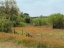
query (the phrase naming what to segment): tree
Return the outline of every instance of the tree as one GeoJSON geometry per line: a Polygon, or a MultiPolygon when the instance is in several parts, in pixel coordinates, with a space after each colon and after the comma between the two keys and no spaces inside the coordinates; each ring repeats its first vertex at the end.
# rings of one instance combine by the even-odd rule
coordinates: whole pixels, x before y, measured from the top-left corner
{"type": "Polygon", "coordinates": [[[25,18],[25,16],[23,12],[22,11],[19,15],[23,18],[25,18]]]}
{"type": "Polygon", "coordinates": [[[5,2],[1,1],[0,2],[0,6],[1,4],[0,9],[1,13],[3,13],[7,14],[11,16],[12,16],[14,13],[17,17],[19,13],[19,9],[15,0],[5,0],[5,2]]]}
{"type": "Polygon", "coordinates": [[[25,21],[26,23],[30,23],[30,17],[28,13],[24,13],[25,21]]]}
{"type": "Polygon", "coordinates": [[[54,25],[53,26],[53,28],[63,28],[63,23],[62,19],[64,15],[59,13],[55,14],[52,14],[48,17],[50,22],[50,24],[54,25]]]}

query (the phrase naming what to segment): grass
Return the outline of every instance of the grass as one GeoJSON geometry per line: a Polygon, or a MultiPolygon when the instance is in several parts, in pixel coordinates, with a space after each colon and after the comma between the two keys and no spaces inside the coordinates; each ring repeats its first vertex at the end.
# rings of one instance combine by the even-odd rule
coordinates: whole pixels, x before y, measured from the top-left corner
{"type": "Polygon", "coordinates": [[[20,45],[24,44],[22,45],[29,47],[33,47],[35,45],[34,41],[35,43],[35,39],[34,39],[24,36],[16,34],[14,34],[4,33],[0,32],[0,42],[12,42],[18,45],[22,44],[20,45]]]}
{"type": "MultiPolygon", "coordinates": [[[[27,46],[27,47],[33,47],[33,48],[57,48],[58,47],[58,48],[64,48],[64,46],[62,42],[59,42],[59,41],[53,41],[53,42],[46,39],[46,40],[37,40],[36,38],[28,38],[28,37],[25,37],[25,38],[23,37],[22,39],[21,38],[20,39],[18,35],[15,35],[15,36],[11,36],[12,34],[8,34],[8,35],[6,33],[4,33],[5,37],[4,38],[0,38],[1,39],[4,40],[4,42],[9,42],[12,41],[13,43],[16,43],[17,45],[20,45],[20,44],[24,46],[27,46]],[[8,38],[5,38],[6,37],[6,35],[8,36],[8,38]],[[16,36],[18,36],[18,38],[16,36]],[[19,38],[19,39],[18,38],[19,38]],[[39,42],[39,43],[38,43],[39,42]]],[[[22,37],[22,36],[21,36],[22,37]]]]}
{"type": "MultiPolygon", "coordinates": [[[[37,40],[39,40],[43,42],[50,42],[48,43],[53,42],[55,42],[50,44],[53,44],[53,45],[50,46],[49,44],[50,48],[54,48],[55,44],[53,43],[56,43],[57,42],[56,46],[57,45],[60,47],[58,48],[63,47],[64,47],[64,45],[62,45],[60,44],[64,44],[64,30],[60,29],[55,29],[45,28],[37,27],[29,26],[27,27],[21,27],[23,28],[19,27],[15,28],[17,30],[21,31],[23,29],[24,32],[23,32],[25,35],[26,31],[33,35],[36,39],[37,40]],[[58,45],[59,43],[60,45],[58,45]]],[[[19,31],[19,33],[20,33],[20,32],[19,31]]]]}
{"type": "Polygon", "coordinates": [[[0,42],[12,42],[18,45],[21,45],[26,46],[30,48],[32,47],[35,48],[64,48],[64,30],[60,29],[53,29],[43,28],[37,27],[30,26],[26,27],[20,27],[12,28],[16,30],[17,34],[14,34],[10,33],[12,34],[8,33],[0,32],[0,42]],[[28,32],[33,36],[35,37],[28,37],[26,36],[26,32],[28,32]],[[23,31],[22,32],[22,30],[23,30],[23,31]]]}

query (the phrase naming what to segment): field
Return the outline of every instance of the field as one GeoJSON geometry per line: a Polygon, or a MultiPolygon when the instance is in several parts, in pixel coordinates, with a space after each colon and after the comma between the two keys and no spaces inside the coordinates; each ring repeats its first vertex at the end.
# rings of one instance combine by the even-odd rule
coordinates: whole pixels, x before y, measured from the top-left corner
{"type": "MultiPolygon", "coordinates": [[[[13,33],[3,33],[2,32],[0,33],[0,43],[2,43],[2,44],[0,44],[0,48],[3,45],[3,46],[7,46],[6,48],[8,47],[9,48],[7,45],[9,44],[8,42],[10,42],[10,45],[9,46],[11,47],[11,46],[13,46],[13,48],[17,46],[17,48],[21,48],[22,47],[22,48],[27,48],[27,47],[34,47],[34,48],[37,48],[38,45],[40,41],[40,45],[41,43],[44,43],[44,45],[43,44],[42,45],[44,48],[64,48],[64,30],[63,29],[52,29],[52,28],[47,28],[45,26],[42,26],[42,27],[39,26],[39,27],[36,27],[37,26],[15,27],[15,28],[12,28],[13,31],[14,31],[14,29],[15,29],[16,32],[16,34],[13,33]],[[29,33],[31,36],[26,36],[27,33],[29,33]],[[6,43],[7,45],[5,45],[6,43]],[[22,45],[24,45],[22,46],[22,45]],[[27,46],[25,47],[25,46],[27,46]],[[32,37],[31,37],[32,36],[32,37]],[[4,45],[3,44],[4,44],[4,45]],[[15,44],[15,45],[14,45],[15,44]],[[18,45],[18,46],[17,45],[18,45]]],[[[4,47],[3,47],[4,48],[4,47]]]]}
{"type": "Polygon", "coordinates": [[[25,36],[26,32],[32,35],[33,37],[38,39],[39,38],[43,39],[41,40],[47,39],[53,41],[54,41],[54,40],[63,42],[64,38],[64,30],[62,29],[55,29],[42,27],[29,26],[27,27],[16,27],[15,30],[20,34],[21,33],[22,35],[22,31],[23,29],[23,33],[25,36]]]}
{"type": "MultiPolygon", "coordinates": [[[[54,3],[56,3],[55,1],[52,1],[51,3],[53,3],[53,4],[51,4],[52,7],[55,9],[55,11],[54,10],[52,10],[49,12],[49,10],[50,8],[48,8],[48,11],[47,9],[46,6],[43,6],[43,4],[39,4],[40,2],[43,2],[43,1],[26,1],[26,0],[20,1],[20,3],[23,3],[22,5],[19,4],[19,7],[17,3],[19,3],[19,1],[16,2],[16,0],[13,0],[11,1],[11,0],[2,0],[2,1],[0,1],[0,48],[64,48],[64,14],[63,13],[61,13],[61,10],[59,10],[60,9],[63,7],[59,8],[59,6],[58,5],[53,5],[54,3]],[[56,7],[58,6],[58,10],[57,9],[56,7]],[[40,6],[37,5],[36,4],[39,4],[40,6]],[[32,6],[29,6],[31,4],[32,6]],[[47,13],[47,11],[50,13],[47,13]],[[56,11],[59,11],[59,12],[56,12],[56,11]],[[34,7],[34,5],[36,6],[34,7]],[[29,9],[27,7],[29,7],[29,9]],[[43,11],[43,9],[45,10],[43,11]],[[44,13],[43,15],[42,13],[44,13]],[[33,4],[36,3],[36,4],[33,4]],[[44,8],[41,8],[44,7],[44,8]],[[21,8],[21,7],[23,7],[21,8]],[[40,7],[38,8],[38,7],[40,7]],[[24,8],[22,9],[22,8],[24,8]],[[32,10],[32,9],[34,9],[32,10]],[[27,11],[29,11],[27,12],[27,11]],[[34,12],[34,11],[36,11],[34,12]],[[26,4],[25,4],[26,3],[26,4]],[[25,5],[25,6],[24,6],[25,5]],[[42,6],[42,7],[41,6],[42,6]],[[31,8],[30,7],[31,7],[31,8]],[[33,8],[32,7],[33,7],[33,8]],[[54,7],[55,7],[55,8],[54,7]],[[56,9],[55,8],[56,8],[56,9]],[[29,10],[30,9],[30,10],[29,10]]],[[[44,1],[45,3],[48,3],[48,4],[51,5],[49,4],[50,2],[48,3],[48,1],[44,1]]],[[[60,4],[60,2],[57,2],[58,4],[60,4]]],[[[44,4],[45,5],[45,4],[44,4]]],[[[63,5],[63,4],[62,4],[63,5]]],[[[48,7],[48,6],[47,6],[48,7]]]]}

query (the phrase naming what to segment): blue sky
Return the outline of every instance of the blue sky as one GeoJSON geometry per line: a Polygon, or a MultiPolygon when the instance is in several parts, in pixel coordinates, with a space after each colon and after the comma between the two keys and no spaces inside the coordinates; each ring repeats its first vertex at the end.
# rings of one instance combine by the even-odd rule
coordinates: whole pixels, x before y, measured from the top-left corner
{"type": "MultiPolygon", "coordinates": [[[[45,16],[49,15],[53,13],[60,13],[64,14],[64,0],[16,0],[18,6],[21,12],[28,13],[31,15],[29,16],[37,16],[41,15],[45,16]]],[[[3,0],[0,0],[1,1],[3,0]]]]}
{"type": "Polygon", "coordinates": [[[51,14],[54,13],[60,13],[64,14],[64,0],[16,0],[17,2],[17,4],[21,11],[25,13],[29,13],[31,17],[32,16],[37,16],[42,15],[46,16],[51,14]]]}

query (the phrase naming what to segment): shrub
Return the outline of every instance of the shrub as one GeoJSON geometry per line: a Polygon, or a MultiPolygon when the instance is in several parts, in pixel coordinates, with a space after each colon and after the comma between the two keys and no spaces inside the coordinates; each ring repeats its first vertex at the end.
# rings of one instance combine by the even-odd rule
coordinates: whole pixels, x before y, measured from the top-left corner
{"type": "Polygon", "coordinates": [[[17,25],[16,21],[11,22],[13,23],[13,27],[16,27],[17,25]]]}
{"type": "Polygon", "coordinates": [[[26,23],[22,22],[20,22],[18,26],[22,26],[21,27],[28,25],[26,23]]]}
{"type": "Polygon", "coordinates": [[[0,31],[5,32],[11,32],[12,30],[11,29],[12,25],[11,21],[10,21],[6,19],[0,19],[0,31]]]}
{"type": "Polygon", "coordinates": [[[48,21],[44,18],[36,18],[32,19],[32,22],[31,23],[36,26],[40,26],[45,25],[48,23],[45,21],[48,21]]]}
{"type": "Polygon", "coordinates": [[[25,26],[26,26],[25,19],[20,16],[19,15],[14,23],[15,26],[22,26],[20,27],[25,26]]]}
{"type": "Polygon", "coordinates": [[[63,25],[64,22],[63,20],[64,20],[63,16],[64,16],[63,14],[58,13],[56,14],[52,14],[48,17],[49,21],[49,23],[53,25],[53,28],[59,28],[59,29],[63,28],[64,23],[63,25]]]}

